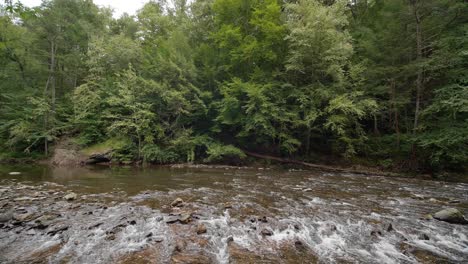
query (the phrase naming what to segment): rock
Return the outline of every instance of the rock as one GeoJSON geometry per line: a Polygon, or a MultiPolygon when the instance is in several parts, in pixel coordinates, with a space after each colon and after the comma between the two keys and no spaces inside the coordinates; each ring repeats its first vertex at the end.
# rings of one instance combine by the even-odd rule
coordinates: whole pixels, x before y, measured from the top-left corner
{"type": "Polygon", "coordinates": [[[458,224],[468,224],[468,220],[465,219],[463,214],[458,210],[454,208],[448,208],[438,212],[433,215],[434,218],[440,221],[444,221],[449,223],[458,224]]]}
{"type": "Polygon", "coordinates": [[[13,217],[13,213],[11,212],[6,213],[0,214],[0,223],[4,223],[10,221],[13,217]]]}
{"type": "Polygon", "coordinates": [[[69,229],[69,227],[70,226],[62,224],[64,225],[59,225],[55,226],[52,228],[51,229],[51,230],[47,232],[47,234],[53,236],[58,233],[60,233],[69,229]]]}
{"type": "Polygon", "coordinates": [[[454,200],[450,200],[449,203],[452,204],[458,204],[462,202],[460,200],[452,199],[454,200]]]}
{"type": "Polygon", "coordinates": [[[27,222],[33,220],[35,218],[33,214],[31,213],[25,213],[21,214],[15,214],[13,215],[13,219],[19,222],[27,222]]]}
{"type": "Polygon", "coordinates": [[[18,198],[15,198],[14,201],[19,202],[26,201],[30,201],[33,199],[30,197],[22,197],[18,198]]]}
{"type": "Polygon", "coordinates": [[[233,208],[232,204],[228,202],[226,203],[224,203],[224,209],[229,209],[233,208]]]}
{"type": "Polygon", "coordinates": [[[264,217],[258,218],[258,221],[265,223],[269,222],[268,221],[266,216],[262,216],[264,217]]]}
{"type": "Polygon", "coordinates": [[[16,175],[21,175],[21,172],[10,172],[9,175],[15,176],[16,175]]]}
{"type": "Polygon", "coordinates": [[[199,224],[197,227],[197,234],[203,234],[207,233],[207,229],[205,225],[203,224],[199,224]]]}
{"type": "Polygon", "coordinates": [[[144,237],[149,238],[153,236],[153,233],[151,232],[144,237]]]}
{"type": "Polygon", "coordinates": [[[294,242],[294,244],[296,249],[302,251],[306,249],[306,247],[301,241],[297,240],[294,242]]]}
{"type": "Polygon", "coordinates": [[[433,218],[434,217],[430,214],[428,214],[424,216],[421,218],[424,220],[432,220],[433,218]]]}
{"type": "Polygon", "coordinates": [[[191,220],[191,214],[182,214],[179,219],[179,222],[183,224],[188,224],[191,220]]]}
{"type": "Polygon", "coordinates": [[[100,153],[95,153],[89,156],[89,157],[84,163],[88,165],[96,164],[101,163],[106,163],[111,161],[112,159],[112,152],[114,152],[110,149],[106,149],[108,150],[105,150],[100,153]]]}
{"type": "Polygon", "coordinates": [[[393,226],[390,222],[390,225],[389,223],[386,229],[388,233],[389,232],[390,232],[394,230],[393,226]]]}
{"type": "Polygon", "coordinates": [[[177,252],[181,252],[185,249],[186,245],[186,243],[182,240],[178,240],[177,242],[176,240],[175,251],[177,252]]]}
{"type": "Polygon", "coordinates": [[[179,221],[180,218],[177,216],[170,216],[166,218],[165,221],[168,224],[173,224],[179,221]]]}
{"type": "Polygon", "coordinates": [[[429,236],[426,234],[421,234],[419,237],[420,240],[430,240],[429,236]]]}
{"type": "Polygon", "coordinates": [[[176,198],[171,204],[172,207],[181,207],[183,205],[184,201],[180,198],[176,198]]]}
{"type": "Polygon", "coordinates": [[[132,225],[136,225],[136,221],[134,220],[132,220],[128,222],[130,223],[128,224],[132,225]]]}
{"type": "Polygon", "coordinates": [[[371,231],[370,235],[373,236],[377,236],[375,237],[379,236],[382,236],[382,232],[379,230],[375,230],[371,231]]]}
{"type": "Polygon", "coordinates": [[[164,238],[162,237],[158,237],[154,238],[154,240],[156,243],[160,243],[164,241],[164,238]]]}
{"type": "Polygon", "coordinates": [[[269,229],[264,229],[261,231],[261,235],[264,236],[271,236],[273,235],[273,231],[272,231],[269,229]]]}
{"type": "Polygon", "coordinates": [[[70,193],[64,196],[64,199],[68,201],[71,201],[77,199],[77,194],[76,194],[72,192],[73,193],[70,193]]]}
{"type": "Polygon", "coordinates": [[[233,236],[229,236],[226,240],[226,241],[228,244],[234,242],[234,240],[233,236]]]}

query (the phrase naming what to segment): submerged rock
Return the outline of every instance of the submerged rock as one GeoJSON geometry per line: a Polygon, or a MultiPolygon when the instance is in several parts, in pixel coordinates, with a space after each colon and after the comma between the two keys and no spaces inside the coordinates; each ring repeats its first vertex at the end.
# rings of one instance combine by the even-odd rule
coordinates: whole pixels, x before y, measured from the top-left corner
{"type": "Polygon", "coordinates": [[[453,208],[448,208],[438,212],[433,215],[434,218],[440,221],[444,221],[449,223],[458,224],[468,224],[468,220],[465,219],[463,214],[457,209],[453,208]]]}
{"type": "Polygon", "coordinates": [[[205,225],[203,224],[201,224],[197,226],[197,234],[203,234],[207,233],[207,229],[205,225]]]}
{"type": "Polygon", "coordinates": [[[426,234],[424,233],[420,235],[419,238],[421,240],[430,240],[429,236],[426,234]]]}

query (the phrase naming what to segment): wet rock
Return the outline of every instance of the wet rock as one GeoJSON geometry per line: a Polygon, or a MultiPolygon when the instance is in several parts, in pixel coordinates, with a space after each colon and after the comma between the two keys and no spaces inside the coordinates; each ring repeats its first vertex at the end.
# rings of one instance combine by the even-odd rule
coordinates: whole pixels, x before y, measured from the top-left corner
{"type": "Polygon", "coordinates": [[[15,214],[13,215],[13,219],[19,222],[27,222],[35,219],[37,216],[35,218],[34,214],[30,213],[24,213],[22,214],[15,214]]]}
{"type": "Polygon", "coordinates": [[[421,234],[419,237],[420,240],[430,240],[429,236],[426,234],[421,234]]]}
{"type": "Polygon", "coordinates": [[[183,224],[187,224],[191,222],[191,214],[185,213],[181,215],[179,219],[179,222],[183,224]]]}
{"type": "Polygon", "coordinates": [[[88,226],[88,230],[94,229],[104,224],[102,223],[98,223],[93,225],[89,227],[88,226]]]}
{"type": "Polygon", "coordinates": [[[388,224],[386,228],[387,232],[390,232],[394,230],[393,226],[390,222],[390,224],[388,224]]]}
{"type": "Polygon", "coordinates": [[[168,216],[167,218],[166,216],[165,222],[168,224],[173,224],[178,222],[180,218],[178,217],[180,216],[168,216]]]}
{"type": "Polygon", "coordinates": [[[177,240],[179,241],[176,241],[175,249],[173,249],[177,252],[182,252],[186,247],[186,242],[182,240],[177,240]]]}
{"type": "Polygon", "coordinates": [[[64,196],[64,199],[68,201],[76,200],[77,198],[77,194],[76,194],[72,192],[73,193],[70,193],[64,196]]]}
{"type": "Polygon", "coordinates": [[[9,221],[13,218],[13,214],[12,212],[8,212],[6,213],[0,214],[0,223],[4,223],[9,221]]]}
{"type": "Polygon", "coordinates": [[[382,232],[379,230],[374,230],[372,231],[371,231],[370,235],[373,236],[377,237],[378,236],[382,236],[382,232]]]}
{"type": "Polygon", "coordinates": [[[262,216],[264,217],[258,218],[258,221],[263,223],[267,223],[268,221],[266,216],[262,216]]]}
{"type": "Polygon", "coordinates": [[[468,224],[468,220],[465,219],[463,214],[458,210],[454,208],[448,208],[438,212],[433,215],[434,218],[440,221],[444,221],[449,223],[458,224],[468,224]]]}
{"type": "Polygon", "coordinates": [[[112,233],[110,234],[108,234],[105,239],[106,240],[111,241],[116,239],[116,235],[112,233]]]}
{"type": "Polygon", "coordinates": [[[452,199],[454,200],[450,200],[449,203],[452,204],[458,204],[462,202],[460,200],[452,199]]]}
{"type": "Polygon", "coordinates": [[[35,220],[35,224],[34,228],[43,229],[45,229],[52,224],[57,217],[57,215],[56,215],[46,214],[48,215],[43,215],[39,217],[35,220]]]}
{"type": "Polygon", "coordinates": [[[130,223],[128,224],[132,225],[136,225],[136,221],[134,220],[132,220],[128,222],[130,223]]]}
{"type": "Polygon", "coordinates": [[[269,229],[265,228],[267,229],[263,229],[261,232],[261,235],[264,236],[271,236],[273,235],[273,231],[269,229]]]}
{"type": "Polygon", "coordinates": [[[171,204],[172,207],[182,207],[184,202],[181,198],[176,198],[171,204]]]}
{"type": "Polygon", "coordinates": [[[53,236],[64,231],[68,230],[69,228],[69,226],[64,224],[60,224],[62,225],[58,225],[51,228],[52,229],[48,231],[47,234],[53,236]]]}
{"type": "Polygon", "coordinates": [[[433,218],[434,217],[430,214],[426,214],[428,215],[425,215],[421,218],[424,220],[432,220],[433,218]]]}
{"type": "Polygon", "coordinates": [[[301,241],[297,240],[294,243],[295,248],[298,250],[303,251],[307,249],[307,248],[301,241]]]}
{"type": "Polygon", "coordinates": [[[203,224],[199,224],[197,227],[197,234],[203,234],[207,233],[207,229],[205,225],[203,224]]]}
{"type": "Polygon", "coordinates": [[[28,197],[18,197],[20,198],[15,198],[14,201],[17,202],[30,201],[34,198],[28,197]]]}
{"type": "Polygon", "coordinates": [[[232,204],[228,202],[227,202],[225,203],[224,204],[224,209],[229,209],[233,208],[232,204]]]}

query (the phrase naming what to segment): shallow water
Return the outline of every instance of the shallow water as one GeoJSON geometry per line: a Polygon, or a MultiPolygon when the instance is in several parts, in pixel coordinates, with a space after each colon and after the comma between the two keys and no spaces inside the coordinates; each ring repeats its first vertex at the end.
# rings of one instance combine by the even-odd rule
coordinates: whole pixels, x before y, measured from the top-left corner
{"type": "Polygon", "coordinates": [[[468,263],[468,226],[450,224],[434,220],[424,220],[422,216],[452,206],[466,214],[468,210],[468,184],[400,178],[391,178],[311,171],[283,171],[260,168],[250,169],[226,169],[118,168],[99,167],[87,168],[54,168],[24,165],[19,167],[0,166],[0,214],[29,215],[28,219],[0,223],[0,263],[69,263],[313,263],[468,263]],[[190,215],[189,224],[168,223],[173,216],[190,215]],[[182,207],[171,207],[171,201],[181,197],[185,202],[182,207]],[[79,195],[76,200],[67,201],[62,198],[71,191],[79,195]],[[199,225],[206,226],[207,233],[196,234],[199,225]],[[12,171],[20,171],[21,175],[8,175],[12,171]]]}

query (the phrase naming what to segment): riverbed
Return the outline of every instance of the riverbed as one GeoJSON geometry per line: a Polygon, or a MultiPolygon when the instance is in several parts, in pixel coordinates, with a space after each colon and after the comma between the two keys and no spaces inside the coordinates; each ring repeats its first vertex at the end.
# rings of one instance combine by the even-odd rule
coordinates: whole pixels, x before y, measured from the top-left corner
{"type": "Polygon", "coordinates": [[[275,170],[267,168],[130,168],[117,167],[57,168],[36,165],[0,166],[0,263],[414,263],[468,263],[468,226],[447,223],[428,218],[427,215],[445,208],[455,208],[468,215],[468,183],[462,183],[314,171],[288,170],[275,170]],[[9,172],[20,172],[16,176],[9,172]]]}

